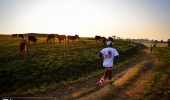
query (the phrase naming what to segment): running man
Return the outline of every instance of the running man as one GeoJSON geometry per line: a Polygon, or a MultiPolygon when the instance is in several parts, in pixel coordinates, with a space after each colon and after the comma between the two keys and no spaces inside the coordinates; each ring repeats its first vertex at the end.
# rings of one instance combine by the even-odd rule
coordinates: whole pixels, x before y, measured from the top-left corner
{"type": "Polygon", "coordinates": [[[110,84],[112,84],[112,79],[111,81],[112,75],[112,71],[113,63],[114,59],[118,59],[119,58],[119,54],[116,49],[112,48],[112,44],[113,45],[111,41],[108,41],[107,44],[108,47],[103,49],[103,50],[100,51],[99,56],[99,57],[103,58],[103,65],[105,68],[105,72],[103,77],[102,75],[102,77],[98,83],[98,86],[100,86],[104,81],[107,77],[108,76],[109,76],[110,84]]]}

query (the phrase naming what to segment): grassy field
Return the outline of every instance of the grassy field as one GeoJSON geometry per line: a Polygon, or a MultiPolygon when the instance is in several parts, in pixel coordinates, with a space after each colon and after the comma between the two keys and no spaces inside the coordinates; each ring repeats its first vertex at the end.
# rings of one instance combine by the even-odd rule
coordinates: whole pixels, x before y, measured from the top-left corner
{"type": "MultiPolygon", "coordinates": [[[[158,60],[156,63],[158,63],[157,70],[156,74],[154,76],[143,93],[143,94],[140,99],[141,100],[169,100],[170,98],[170,47],[168,47],[168,43],[156,43],[156,47],[154,49],[154,53],[156,56],[158,60]]],[[[145,42],[143,43],[141,43],[147,46],[148,47],[155,45],[153,44],[155,43],[145,42]]]]}
{"type": "Polygon", "coordinates": [[[161,47],[156,47],[155,50],[156,52],[155,53],[158,59],[157,64],[158,62],[157,70],[156,74],[155,74],[150,83],[146,89],[143,93],[143,94],[140,99],[143,100],[169,100],[170,98],[170,47],[166,47],[160,46],[161,47]]]}
{"type": "MultiPolygon", "coordinates": [[[[85,77],[94,73],[99,70],[103,70],[102,63],[102,59],[98,57],[98,54],[101,49],[103,49],[103,46],[101,46],[101,42],[96,42],[92,39],[85,38],[81,38],[74,43],[70,42],[63,42],[59,44],[58,40],[50,43],[46,43],[46,35],[36,34],[32,34],[37,37],[38,41],[37,44],[32,44],[28,45],[27,57],[26,60],[22,60],[20,55],[19,46],[21,38],[11,38],[11,36],[6,36],[8,38],[4,38],[5,36],[1,36],[0,41],[0,79],[0,96],[21,95],[30,93],[39,92],[47,90],[52,89],[60,85],[65,85],[82,77],[85,77]]],[[[131,43],[127,45],[121,42],[115,42],[114,48],[116,48],[120,55],[120,59],[115,61],[116,64],[120,63],[124,61],[130,57],[136,56],[139,52],[136,44],[131,43]]],[[[25,36],[26,41],[28,36],[25,36]]]]}

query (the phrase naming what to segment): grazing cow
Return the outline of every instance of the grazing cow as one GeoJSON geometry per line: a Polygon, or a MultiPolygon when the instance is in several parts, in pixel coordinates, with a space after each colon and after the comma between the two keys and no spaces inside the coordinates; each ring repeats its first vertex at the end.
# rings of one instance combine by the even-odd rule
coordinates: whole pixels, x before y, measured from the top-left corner
{"type": "Polygon", "coordinates": [[[106,38],[104,37],[100,37],[101,40],[103,44],[103,46],[106,46],[106,38]]]}
{"type": "Polygon", "coordinates": [[[101,37],[96,35],[95,37],[96,43],[98,39],[100,42],[101,37]]]}
{"type": "Polygon", "coordinates": [[[68,43],[70,39],[71,40],[73,40],[71,41],[75,43],[75,41],[78,37],[79,40],[79,35],[74,35],[76,36],[67,36],[68,38],[68,43]]]}
{"type": "Polygon", "coordinates": [[[17,34],[12,34],[12,38],[17,37],[17,34]]]}
{"type": "Polygon", "coordinates": [[[23,34],[19,34],[18,37],[19,38],[20,36],[23,40],[24,38],[23,34]]]}
{"type": "Polygon", "coordinates": [[[28,36],[28,41],[30,45],[30,41],[33,41],[33,45],[35,42],[35,45],[38,39],[37,40],[35,36],[28,36]]]}
{"type": "Polygon", "coordinates": [[[26,40],[21,40],[20,45],[21,58],[24,59],[26,58],[26,51],[28,47],[28,45],[26,44],[28,44],[26,40]]]}
{"type": "Polygon", "coordinates": [[[57,33],[57,37],[59,41],[60,44],[62,40],[64,41],[65,40],[66,42],[66,35],[58,35],[57,33]]]}
{"type": "Polygon", "coordinates": [[[47,44],[50,39],[50,43],[52,38],[55,42],[55,36],[56,38],[55,34],[51,34],[47,36],[47,44]]]}
{"type": "Polygon", "coordinates": [[[109,37],[109,40],[112,42],[114,42],[114,39],[111,37],[109,37]]]}

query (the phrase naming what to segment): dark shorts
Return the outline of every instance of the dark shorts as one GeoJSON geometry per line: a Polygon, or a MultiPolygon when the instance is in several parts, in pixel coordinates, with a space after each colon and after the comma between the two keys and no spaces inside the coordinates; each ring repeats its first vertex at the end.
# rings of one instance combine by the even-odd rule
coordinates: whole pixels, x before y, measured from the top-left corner
{"type": "Polygon", "coordinates": [[[105,79],[108,75],[110,80],[111,80],[112,68],[113,67],[105,67],[105,75],[104,73],[105,79]]]}

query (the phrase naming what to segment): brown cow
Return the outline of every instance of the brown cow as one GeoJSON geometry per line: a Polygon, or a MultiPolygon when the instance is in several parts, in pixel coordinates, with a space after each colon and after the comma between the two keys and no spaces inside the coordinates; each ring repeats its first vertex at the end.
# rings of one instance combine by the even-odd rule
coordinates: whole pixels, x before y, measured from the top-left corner
{"type": "Polygon", "coordinates": [[[111,37],[108,38],[108,39],[113,42],[114,42],[114,39],[111,37]]]}
{"type": "Polygon", "coordinates": [[[50,43],[52,38],[55,42],[55,36],[56,38],[55,34],[51,34],[47,36],[47,44],[50,39],[50,43]]]}
{"type": "Polygon", "coordinates": [[[12,34],[12,38],[17,37],[18,34],[12,34]]]}
{"type": "Polygon", "coordinates": [[[21,40],[20,45],[21,58],[24,59],[26,58],[26,52],[28,47],[27,43],[28,44],[26,40],[21,40]]]}
{"type": "Polygon", "coordinates": [[[59,41],[60,44],[62,40],[64,41],[65,40],[66,42],[66,35],[58,35],[57,33],[57,37],[59,41]]]}
{"type": "Polygon", "coordinates": [[[104,37],[102,37],[100,38],[103,44],[103,46],[106,46],[106,38],[104,37]]]}
{"type": "Polygon", "coordinates": [[[68,38],[68,43],[70,39],[71,40],[73,40],[71,41],[75,43],[75,41],[78,37],[79,40],[79,35],[74,35],[76,36],[67,36],[68,38]]]}
{"type": "Polygon", "coordinates": [[[18,37],[19,38],[20,36],[23,40],[24,38],[23,34],[19,34],[18,37]]]}
{"type": "Polygon", "coordinates": [[[35,42],[35,45],[38,39],[37,40],[35,36],[28,36],[28,41],[30,45],[30,41],[33,41],[33,45],[35,42]]]}
{"type": "Polygon", "coordinates": [[[104,47],[106,44],[106,38],[105,37],[97,36],[96,34],[95,38],[97,43],[97,39],[99,42],[101,40],[103,44],[104,47]]]}
{"type": "Polygon", "coordinates": [[[98,39],[100,42],[101,37],[96,35],[95,37],[96,43],[98,39]]]}

